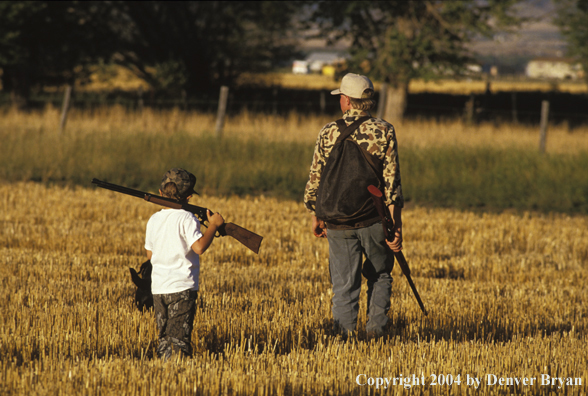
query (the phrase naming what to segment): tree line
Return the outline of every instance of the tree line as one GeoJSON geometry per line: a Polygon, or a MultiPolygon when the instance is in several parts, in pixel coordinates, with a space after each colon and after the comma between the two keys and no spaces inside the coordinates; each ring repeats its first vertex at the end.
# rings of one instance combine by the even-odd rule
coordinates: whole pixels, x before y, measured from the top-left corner
{"type": "MultiPolygon", "coordinates": [[[[90,66],[100,63],[116,63],[122,65],[147,82],[157,91],[195,95],[232,83],[241,73],[267,71],[295,57],[299,42],[307,38],[321,38],[332,44],[344,39],[348,44],[350,56],[344,70],[362,73],[388,84],[386,115],[390,118],[400,118],[405,110],[408,83],[415,78],[432,79],[441,76],[462,74],[472,57],[467,45],[480,36],[491,37],[498,30],[513,29],[525,21],[516,13],[523,0],[474,0],[452,1],[415,1],[275,2],[269,1],[148,1],[10,1],[0,2],[0,63],[2,88],[11,94],[13,104],[26,107],[31,92],[49,85],[71,84],[89,78],[90,66]]],[[[587,24],[588,18],[588,0],[565,0],[559,3],[556,21],[570,44],[571,53],[588,66],[587,24]]]]}

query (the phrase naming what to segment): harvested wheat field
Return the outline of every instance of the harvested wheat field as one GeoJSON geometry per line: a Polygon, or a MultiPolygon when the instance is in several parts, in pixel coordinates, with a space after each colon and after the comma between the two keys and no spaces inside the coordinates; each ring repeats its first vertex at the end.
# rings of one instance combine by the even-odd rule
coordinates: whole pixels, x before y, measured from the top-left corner
{"type": "MultiPolygon", "coordinates": [[[[327,242],[311,237],[309,219],[301,203],[260,197],[246,199],[203,196],[193,203],[220,211],[226,219],[265,236],[258,256],[228,237],[217,240],[202,257],[199,303],[193,336],[195,357],[166,363],[153,357],[157,341],[154,313],[136,311],[128,267],[137,268],[144,259],[143,244],[145,224],[157,205],[101,189],[48,187],[32,183],[0,184],[0,296],[3,306],[0,316],[0,394],[45,395],[161,395],[428,394],[586,394],[588,377],[588,310],[587,305],[588,217],[526,213],[481,214],[443,209],[407,208],[404,213],[405,255],[430,316],[423,316],[399,268],[395,268],[390,333],[385,339],[367,341],[361,329],[355,340],[344,342],[332,335],[327,242]]],[[[362,294],[359,328],[364,327],[366,299],[362,294]]]]}

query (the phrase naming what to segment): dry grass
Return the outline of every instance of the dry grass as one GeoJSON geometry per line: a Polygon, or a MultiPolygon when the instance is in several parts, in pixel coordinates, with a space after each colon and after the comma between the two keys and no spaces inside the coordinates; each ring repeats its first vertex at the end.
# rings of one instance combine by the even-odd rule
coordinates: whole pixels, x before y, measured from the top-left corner
{"type": "MultiPolygon", "coordinates": [[[[469,125],[459,120],[437,122],[433,120],[408,120],[403,123],[395,123],[400,146],[426,148],[445,146],[469,147],[517,148],[538,151],[539,143],[539,127],[517,124],[503,124],[485,123],[478,125],[469,125]]],[[[122,132],[130,134],[172,134],[176,131],[183,131],[198,136],[214,134],[216,119],[214,114],[195,112],[186,112],[176,109],[162,111],[146,109],[142,112],[129,111],[121,106],[114,106],[85,111],[74,109],[70,112],[66,128],[77,136],[84,134],[118,134],[122,132]]],[[[246,112],[227,118],[222,136],[234,139],[314,143],[321,127],[334,120],[330,115],[310,116],[293,112],[286,116],[278,116],[246,112]]],[[[25,130],[47,134],[58,134],[59,116],[59,109],[49,106],[40,112],[20,112],[12,109],[4,111],[0,120],[0,128],[4,131],[14,131],[25,130]]],[[[588,126],[575,128],[572,133],[565,123],[550,126],[548,130],[547,145],[547,152],[572,154],[588,150],[588,126]]]]}
{"type": "MultiPolygon", "coordinates": [[[[500,92],[562,92],[574,94],[583,94],[588,92],[588,85],[582,81],[553,81],[531,80],[490,80],[490,90],[495,93],[500,92]]],[[[414,93],[439,93],[460,95],[479,94],[483,94],[486,90],[487,81],[477,80],[449,80],[431,81],[415,80],[410,83],[409,88],[409,92],[414,93]]]]}
{"type": "MultiPolygon", "coordinates": [[[[285,88],[298,89],[332,90],[339,87],[340,81],[332,77],[315,74],[301,75],[286,73],[269,73],[264,75],[246,74],[239,78],[237,84],[250,84],[267,87],[272,86],[279,86],[285,88]]],[[[588,92],[588,85],[583,81],[514,80],[494,79],[490,82],[491,92],[510,92],[514,91],[521,92],[563,92],[575,94],[583,94],[588,92]]],[[[409,92],[414,94],[419,93],[439,93],[459,95],[482,94],[486,91],[486,81],[479,79],[463,79],[457,80],[445,79],[434,81],[428,81],[416,79],[411,81],[409,85],[409,92]]],[[[374,86],[377,91],[381,88],[381,82],[374,81],[374,86]]]]}
{"type": "MultiPolygon", "coordinates": [[[[285,88],[296,89],[332,90],[339,87],[340,82],[332,77],[317,74],[297,75],[290,73],[273,73],[264,74],[246,73],[240,76],[236,82],[237,85],[253,85],[263,87],[279,86],[285,88]]],[[[126,91],[135,91],[139,89],[148,90],[149,85],[138,78],[128,70],[120,66],[103,65],[94,67],[94,71],[90,76],[89,81],[75,89],[92,92],[117,90],[126,91]]],[[[493,92],[530,91],[539,91],[546,92],[551,91],[581,94],[588,92],[588,85],[583,81],[551,81],[529,80],[509,80],[500,79],[491,81],[491,88],[493,92]]],[[[440,93],[466,95],[484,93],[486,88],[486,82],[479,79],[445,80],[434,81],[412,80],[408,89],[412,93],[440,93]]],[[[375,88],[380,89],[381,83],[375,82],[375,88]]]]}
{"type": "MultiPolygon", "coordinates": [[[[358,374],[374,377],[424,376],[427,384],[412,387],[412,394],[586,394],[588,377],[588,315],[587,300],[588,217],[526,213],[493,215],[414,207],[405,211],[405,253],[413,270],[413,278],[431,315],[424,318],[397,267],[394,272],[390,339],[368,342],[361,330],[356,341],[345,343],[332,336],[326,242],[310,236],[308,216],[300,203],[260,197],[245,199],[204,196],[195,203],[221,211],[227,219],[265,236],[260,254],[256,256],[229,238],[218,239],[202,258],[201,291],[193,338],[196,355],[193,359],[167,363],[152,358],[157,339],[153,313],[139,314],[132,304],[133,289],[127,267],[137,267],[142,261],[145,222],[158,206],[100,189],[67,189],[30,183],[0,184],[0,298],[4,306],[0,314],[0,394],[175,394],[255,394],[259,395],[338,394],[376,394],[384,390],[356,384],[358,374]],[[501,377],[536,377],[535,386],[490,386],[485,383],[489,373],[501,377]],[[582,386],[540,386],[542,376],[582,378],[582,386]],[[432,375],[460,375],[461,385],[432,386],[432,375]],[[467,375],[483,379],[479,391],[466,384],[467,375]]],[[[362,294],[359,327],[366,326],[366,300],[362,294]]],[[[398,384],[387,390],[388,395],[407,392],[398,384]]]]}
{"type": "MultiPolygon", "coordinates": [[[[478,125],[469,125],[459,120],[438,122],[429,120],[409,120],[402,124],[395,124],[400,146],[408,147],[430,148],[451,146],[469,148],[495,148],[499,149],[512,148],[535,151],[539,150],[539,126],[507,123],[497,125],[493,123],[482,123],[478,125]]],[[[550,153],[571,154],[588,151],[588,127],[583,126],[571,131],[567,124],[549,125],[547,133],[546,151],[550,153]]]]}

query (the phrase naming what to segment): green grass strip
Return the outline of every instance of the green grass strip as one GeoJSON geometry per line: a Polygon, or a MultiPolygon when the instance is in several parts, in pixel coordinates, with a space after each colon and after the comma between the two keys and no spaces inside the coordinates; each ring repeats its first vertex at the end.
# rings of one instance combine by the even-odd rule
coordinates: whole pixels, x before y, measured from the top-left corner
{"type": "MultiPolygon", "coordinates": [[[[4,134],[0,152],[0,178],[6,181],[33,181],[88,186],[92,177],[135,188],[156,191],[161,175],[170,167],[185,167],[198,177],[197,190],[208,194],[268,195],[289,199],[302,200],[313,150],[313,144],[273,142],[195,137],[181,132],[169,136],[116,133],[60,137],[39,132],[24,131],[13,134],[4,134]]],[[[507,209],[549,211],[576,213],[588,213],[588,153],[573,155],[546,155],[524,150],[500,150],[488,148],[456,148],[443,147],[432,149],[402,148],[400,155],[404,194],[408,202],[428,205],[466,209],[480,208],[495,210],[507,209]]]]}

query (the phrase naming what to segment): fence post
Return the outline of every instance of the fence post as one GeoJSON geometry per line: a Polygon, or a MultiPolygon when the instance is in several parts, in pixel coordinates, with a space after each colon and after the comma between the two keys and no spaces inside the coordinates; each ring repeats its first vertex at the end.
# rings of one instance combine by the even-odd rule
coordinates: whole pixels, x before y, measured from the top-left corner
{"type": "Polygon", "coordinates": [[[382,83],[380,91],[380,95],[377,112],[377,118],[383,119],[382,118],[384,117],[384,113],[386,108],[387,90],[387,85],[386,83],[382,83]]]}
{"type": "Polygon", "coordinates": [[[62,110],[60,120],[60,133],[64,133],[63,132],[65,128],[67,116],[70,106],[71,95],[72,91],[72,85],[68,84],[65,91],[64,96],[62,107],[62,110]]]}
{"type": "Polygon", "coordinates": [[[326,103],[326,99],[325,92],[326,91],[322,90],[320,92],[320,106],[321,114],[323,114],[325,113],[326,103]]]}
{"type": "Polygon", "coordinates": [[[517,103],[517,95],[516,91],[512,91],[511,94],[511,99],[512,115],[512,119],[513,123],[517,124],[518,122],[517,103]]]}
{"type": "Polygon", "coordinates": [[[188,110],[188,104],[187,93],[185,89],[182,89],[181,93],[182,103],[183,110],[186,111],[188,110]]]}
{"type": "Polygon", "coordinates": [[[221,86],[220,91],[220,95],[218,105],[216,125],[216,136],[220,138],[222,134],[226,112],[229,88],[226,86],[221,86]]]}
{"type": "MultiPolygon", "coordinates": [[[[485,83],[485,90],[484,94],[481,99],[480,107],[478,109],[474,109],[475,113],[475,122],[486,121],[491,118],[489,109],[490,105],[490,99],[492,94],[491,89],[491,82],[488,78],[485,83]]],[[[496,123],[496,118],[494,118],[494,122],[496,123]]]]}
{"type": "Polygon", "coordinates": [[[144,106],[143,94],[143,90],[142,86],[139,86],[138,91],[138,103],[137,101],[138,111],[142,113],[144,106]]]}
{"type": "Polygon", "coordinates": [[[466,101],[465,106],[465,122],[468,126],[474,123],[475,111],[475,96],[472,92],[472,94],[470,94],[470,98],[466,101]]]}
{"type": "Polygon", "coordinates": [[[541,111],[540,134],[540,138],[539,149],[541,153],[545,153],[546,146],[547,130],[548,123],[549,107],[549,101],[546,100],[542,101],[541,111]]]}

